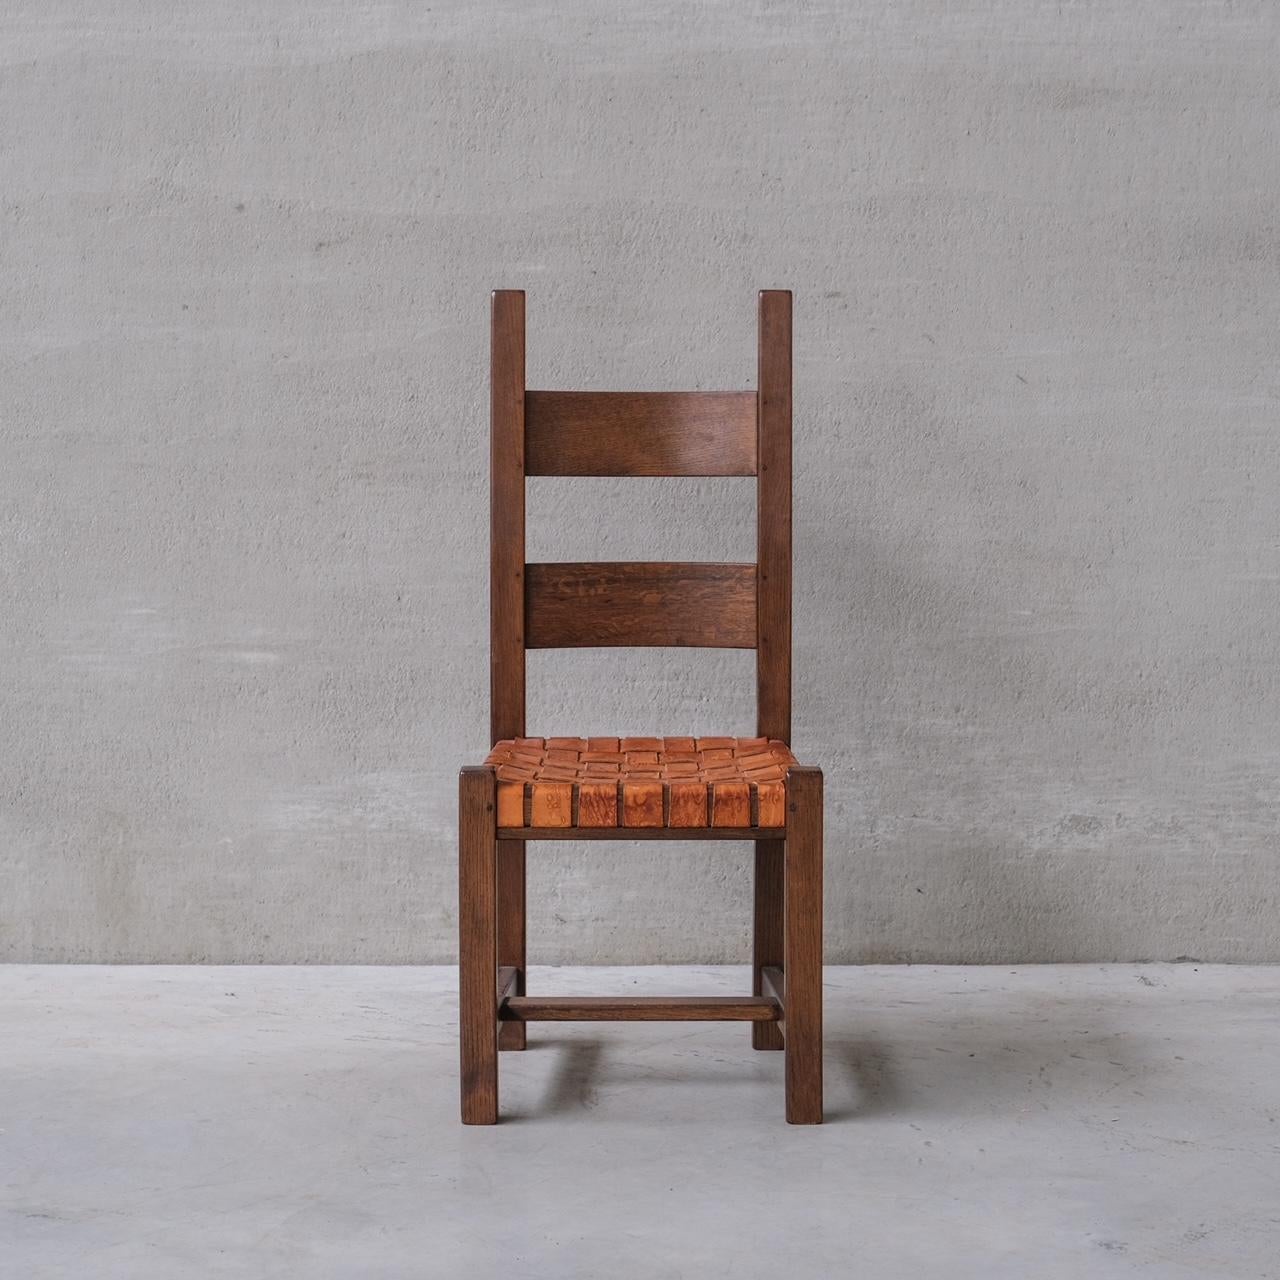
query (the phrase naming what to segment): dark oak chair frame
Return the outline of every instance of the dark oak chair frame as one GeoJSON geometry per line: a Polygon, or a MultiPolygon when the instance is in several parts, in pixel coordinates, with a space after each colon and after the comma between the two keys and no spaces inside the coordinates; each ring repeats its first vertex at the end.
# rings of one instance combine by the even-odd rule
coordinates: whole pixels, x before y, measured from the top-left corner
{"type": "MultiPolygon", "coordinates": [[[[755,648],[757,656],[757,734],[789,744],[791,737],[792,462],[791,293],[775,289],[760,292],[758,390],[724,393],[581,393],[525,390],[525,293],[501,289],[492,295],[491,408],[491,736],[494,743],[525,735],[525,650],[538,647],[678,645],[755,648]],[[525,564],[525,476],[757,476],[757,560],[753,566],[632,564],[538,566],[525,564]]],[[[785,772],[785,825],[678,829],[667,826],[596,828],[499,825],[495,767],[466,767],[460,774],[459,871],[461,1111],[464,1124],[492,1124],[498,1120],[498,1052],[524,1049],[527,1022],[579,1020],[726,1020],[751,1022],[753,1049],[785,1051],[785,1115],[790,1123],[815,1124],[822,1121],[822,772],[796,763],[785,772]],[[539,997],[526,994],[525,854],[530,839],[743,839],[755,842],[752,996],[746,997],[539,997]]]]}

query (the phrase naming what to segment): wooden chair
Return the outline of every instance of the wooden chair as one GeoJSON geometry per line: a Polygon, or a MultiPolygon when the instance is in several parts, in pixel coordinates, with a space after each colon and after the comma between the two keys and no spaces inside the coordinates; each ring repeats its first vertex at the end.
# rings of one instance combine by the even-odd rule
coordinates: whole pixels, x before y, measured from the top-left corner
{"type": "Polygon", "coordinates": [[[464,1124],[493,1124],[498,1119],[498,1051],[524,1049],[527,1022],[579,1020],[726,1020],[751,1022],[753,1049],[785,1051],[785,1115],[790,1123],[815,1124],[822,1120],[822,773],[791,755],[791,294],[777,289],[760,293],[758,390],[720,393],[605,393],[525,390],[525,294],[501,289],[492,296],[491,401],[491,752],[483,764],[461,770],[459,827],[461,1110],[464,1124]],[[753,993],[750,997],[541,997],[525,993],[525,842],[552,839],[634,840],[642,837],[755,841],[753,993]],[[754,738],[530,738],[525,725],[525,649],[584,646],[696,646],[756,649],[758,723],[754,738]],[[525,564],[525,476],[757,476],[757,560],[755,564],[667,563],[525,564]]]}

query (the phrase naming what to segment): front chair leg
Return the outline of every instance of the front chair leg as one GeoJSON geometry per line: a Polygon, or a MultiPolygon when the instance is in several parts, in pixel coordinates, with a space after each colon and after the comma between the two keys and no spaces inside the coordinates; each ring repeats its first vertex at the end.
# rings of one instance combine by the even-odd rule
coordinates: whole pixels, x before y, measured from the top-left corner
{"type": "Polygon", "coordinates": [[[464,1124],[495,1124],[498,1117],[497,924],[496,776],[491,768],[471,767],[461,770],[459,785],[459,953],[461,1072],[461,1119],[464,1124]]]}
{"type": "Polygon", "coordinates": [[[823,781],[820,769],[792,766],[787,775],[788,820],[785,847],[785,924],[784,928],[786,1121],[795,1124],[819,1124],[823,1117],[822,1012],[823,877],[823,781]]]}

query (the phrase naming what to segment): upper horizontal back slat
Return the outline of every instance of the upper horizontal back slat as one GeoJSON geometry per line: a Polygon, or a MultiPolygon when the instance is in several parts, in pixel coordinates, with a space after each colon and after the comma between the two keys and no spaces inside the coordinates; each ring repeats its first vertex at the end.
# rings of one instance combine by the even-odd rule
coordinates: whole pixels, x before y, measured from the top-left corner
{"type": "Polygon", "coordinates": [[[757,396],[755,392],[605,392],[527,391],[525,397],[525,471],[528,476],[754,476],[757,464],[757,396]]]}
{"type": "Polygon", "coordinates": [[[756,643],[756,565],[748,564],[690,563],[556,563],[525,566],[525,643],[528,648],[655,646],[754,648],[756,643]]]}

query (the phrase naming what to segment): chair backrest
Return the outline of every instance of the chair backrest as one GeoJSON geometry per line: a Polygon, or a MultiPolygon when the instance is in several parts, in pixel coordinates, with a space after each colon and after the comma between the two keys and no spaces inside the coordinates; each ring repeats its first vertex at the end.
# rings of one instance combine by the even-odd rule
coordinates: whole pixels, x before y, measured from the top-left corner
{"type": "Polygon", "coordinates": [[[791,542],[792,297],[789,291],[767,289],[759,294],[757,390],[733,392],[588,392],[527,390],[525,384],[525,292],[499,289],[492,294],[491,397],[491,729],[493,741],[525,736],[525,651],[529,648],[616,646],[688,646],[756,649],[757,658],[757,735],[789,741],[791,732],[791,542]],[[525,563],[525,476],[757,476],[757,556],[755,564],[695,563],[525,563]]]}

